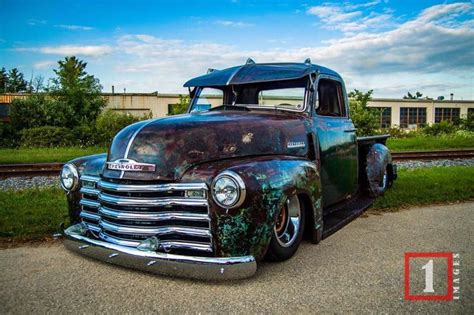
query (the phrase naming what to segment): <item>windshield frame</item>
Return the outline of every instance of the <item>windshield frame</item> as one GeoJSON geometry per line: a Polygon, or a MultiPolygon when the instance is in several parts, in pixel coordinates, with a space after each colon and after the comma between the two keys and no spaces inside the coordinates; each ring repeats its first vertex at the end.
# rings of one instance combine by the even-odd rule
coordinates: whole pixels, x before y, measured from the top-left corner
{"type": "MultiPolygon", "coordinates": [[[[291,108],[286,106],[270,105],[247,104],[235,103],[235,99],[230,99],[229,94],[233,92],[238,85],[222,86],[217,87],[215,86],[201,86],[195,87],[192,94],[192,98],[188,108],[188,113],[193,113],[193,109],[196,105],[201,93],[203,89],[207,88],[218,89],[223,91],[223,100],[221,105],[245,107],[251,109],[276,110],[280,110],[285,111],[302,113],[303,112],[308,112],[308,109],[312,106],[309,106],[312,99],[312,93],[314,93],[312,87],[314,82],[310,78],[308,75],[304,88],[304,92],[303,105],[301,109],[291,108]]],[[[264,91],[273,89],[261,89],[264,91]]],[[[205,111],[199,111],[202,112],[206,112],[210,110],[205,111]]],[[[198,111],[194,111],[194,113],[198,113],[198,111]]],[[[272,90],[278,90],[278,88],[272,90]]]]}

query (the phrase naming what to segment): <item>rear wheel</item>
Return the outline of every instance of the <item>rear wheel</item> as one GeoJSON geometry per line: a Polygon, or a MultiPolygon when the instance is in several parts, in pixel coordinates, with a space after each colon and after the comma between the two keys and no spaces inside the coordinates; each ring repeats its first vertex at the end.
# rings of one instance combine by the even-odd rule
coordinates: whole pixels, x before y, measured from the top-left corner
{"type": "Polygon", "coordinates": [[[305,213],[304,208],[297,195],[295,195],[287,199],[278,216],[273,229],[272,237],[267,254],[268,260],[277,261],[282,261],[291,258],[297,250],[302,239],[305,221],[305,213]]]}
{"type": "Polygon", "coordinates": [[[389,181],[388,164],[384,169],[381,173],[380,177],[372,178],[372,181],[368,184],[370,184],[370,195],[373,197],[377,197],[382,195],[388,190],[390,183],[389,181]]]}

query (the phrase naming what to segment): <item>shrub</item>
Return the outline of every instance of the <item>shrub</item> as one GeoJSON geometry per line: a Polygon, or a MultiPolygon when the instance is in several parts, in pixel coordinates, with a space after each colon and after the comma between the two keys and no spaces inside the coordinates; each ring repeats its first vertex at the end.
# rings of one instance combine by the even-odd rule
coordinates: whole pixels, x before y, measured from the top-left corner
{"type": "Polygon", "coordinates": [[[389,135],[393,138],[405,138],[410,137],[410,132],[409,132],[397,127],[391,127],[387,128],[382,128],[380,133],[383,134],[391,134],[389,135]]]}
{"type": "Polygon", "coordinates": [[[354,124],[357,129],[357,136],[366,136],[375,134],[379,128],[380,110],[373,108],[368,108],[367,106],[368,102],[371,98],[373,91],[371,90],[365,93],[364,93],[356,89],[349,93],[350,101],[350,112],[352,120],[354,124]]]}
{"type": "Polygon", "coordinates": [[[18,133],[15,132],[11,125],[12,124],[7,124],[0,121],[0,147],[14,147],[17,145],[18,139],[18,133]]]}
{"type": "Polygon", "coordinates": [[[444,134],[450,134],[455,132],[456,131],[456,127],[451,123],[447,121],[443,121],[441,122],[426,126],[422,129],[422,133],[426,135],[432,136],[436,136],[444,134]]]}
{"type": "Polygon", "coordinates": [[[10,114],[11,124],[12,128],[16,131],[20,131],[26,129],[37,127],[45,125],[44,104],[45,100],[45,96],[41,94],[36,94],[26,98],[22,98],[14,99],[10,105],[10,114]]]}
{"type": "Polygon", "coordinates": [[[77,145],[81,147],[88,147],[96,145],[98,136],[97,135],[97,131],[94,125],[90,126],[89,124],[84,123],[72,129],[72,132],[75,138],[75,145],[77,145]]]}
{"type": "Polygon", "coordinates": [[[474,131],[474,113],[469,113],[466,118],[462,118],[460,121],[460,127],[464,130],[470,131],[474,131]]]}
{"type": "Polygon", "coordinates": [[[109,145],[114,137],[120,130],[129,125],[144,119],[149,118],[148,116],[137,117],[127,113],[128,114],[118,112],[111,110],[104,110],[98,117],[96,123],[97,138],[96,139],[97,143],[101,145],[109,145]]]}
{"type": "Polygon", "coordinates": [[[179,97],[179,101],[177,104],[173,104],[173,106],[171,106],[171,110],[169,114],[168,112],[168,115],[175,115],[182,114],[186,113],[190,103],[190,97],[187,95],[184,96],[180,94],[179,97]]]}
{"type": "Polygon", "coordinates": [[[75,142],[75,138],[73,133],[70,129],[62,127],[46,126],[24,129],[21,133],[21,139],[20,143],[22,147],[61,147],[72,146],[75,142]]]}

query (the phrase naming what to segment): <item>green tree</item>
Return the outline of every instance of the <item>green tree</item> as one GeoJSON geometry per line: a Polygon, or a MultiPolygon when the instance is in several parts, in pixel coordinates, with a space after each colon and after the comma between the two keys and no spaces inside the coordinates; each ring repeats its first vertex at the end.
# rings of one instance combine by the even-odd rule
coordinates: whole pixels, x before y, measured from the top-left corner
{"type": "Polygon", "coordinates": [[[409,93],[411,92],[407,92],[407,95],[403,96],[403,99],[419,99],[424,95],[418,91],[414,94],[409,93]]]}
{"type": "Polygon", "coordinates": [[[34,77],[29,84],[29,92],[32,93],[37,93],[42,91],[43,89],[44,91],[44,77],[40,75],[38,75],[34,77]]]}
{"type": "Polygon", "coordinates": [[[24,75],[20,72],[19,72],[17,68],[13,68],[8,72],[7,87],[7,92],[15,93],[19,92],[23,92],[27,91],[28,84],[26,80],[24,79],[24,75]]]}
{"type": "Polygon", "coordinates": [[[70,110],[73,114],[70,123],[74,125],[78,125],[82,123],[89,123],[95,121],[104,106],[106,101],[101,95],[102,87],[98,79],[91,75],[87,74],[86,69],[87,63],[72,56],[58,62],[58,69],[53,70],[57,77],[52,80],[53,84],[51,88],[51,94],[61,105],[65,109],[70,110]]]}
{"type": "Polygon", "coordinates": [[[5,68],[3,66],[0,71],[0,93],[5,93],[6,91],[6,89],[8,78],[7,72],[5,68]]]}
{"type": "Polygon", "coordinates": [[[170,113],[167,115],[175,115],[182,114],[186,113],[189,106],[190,101],[190,97],[188,95],[184,96],[183,95],[179,95],[179,101],[177,104],[173,104],[170,109],[170,113]]]}
{"type": "Polygon", "coordinates": [[[357,130],[357,136],[365,136],[373,134],[380,128],[380,110],[373,108],[368,108],[367,105],[371,98],[373,90],[369,90],[368,92],[364,92],[354,89],[355,90],[349,93],[350,103],[350,111],[351,117],[357,130]]]}

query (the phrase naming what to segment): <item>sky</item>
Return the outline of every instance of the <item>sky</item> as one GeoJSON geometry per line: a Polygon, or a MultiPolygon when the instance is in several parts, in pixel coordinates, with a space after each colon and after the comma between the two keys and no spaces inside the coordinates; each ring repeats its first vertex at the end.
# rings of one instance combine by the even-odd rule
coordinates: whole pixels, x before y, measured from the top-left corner
{"type": "Polygon", "coordinates": [[[206,73],[208,68],[221,69],[244,63],[249,56],[257,62],[302,62],[309,57],[313,63],[328,67],[340,73],[345,81],[347,89],[374,90],[374,97],[402,98],[408,92],[420,91],[426,96],[433,97],[454,95],[455,99],[474,100],[474,1],[388,0],[342,1],[277,1],[273,0],[169,1],[88,1],[82,0],[44,1],[0,0],[0,66],[9,69],[16,67],[29,79],[37,75],[51,78],[59,60],[74,55],[87,62],[87,71],[99,79],[105,92],[110,92],[113,84],[116,91],[139,92],[182,93],[187,91],[182,86],[188,79],[206,73]]]}

